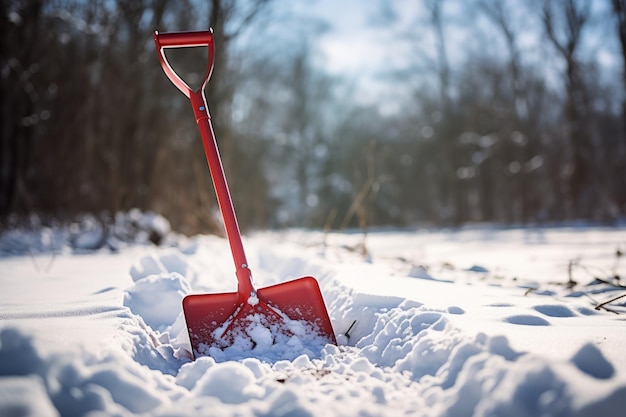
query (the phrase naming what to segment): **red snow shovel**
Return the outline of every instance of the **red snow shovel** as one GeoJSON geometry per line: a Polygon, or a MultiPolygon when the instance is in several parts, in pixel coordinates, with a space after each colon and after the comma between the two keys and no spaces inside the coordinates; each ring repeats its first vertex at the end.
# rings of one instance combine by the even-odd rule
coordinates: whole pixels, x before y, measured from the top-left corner
{"type": "Polygon", "coordinates": [[[210,30],[196,32],[154,33],[154,40],[163,70],[174,85],[190,99],[196,121],[198,125],[216,194],[235,265],[235,272],[238,283],[237,292],[189,295],[183,299],[183,309],[194,357],[209,353],[211,348],[226,348],[234,344],[253,348],[259,343],[281,343],[293,335],[316,334],[328,342],[336,344],[333,330],[318,283],[315,278],[309,276],[255,290],[252,281],[252,276],[244,251],[238,225],[214,135],[204,91],[213,69],[214,51],[214,33],[210,30]],[[208,66],[200,88],[194,92],[169,65],[164,49],[204,46],[208,49],[208,66]]]}

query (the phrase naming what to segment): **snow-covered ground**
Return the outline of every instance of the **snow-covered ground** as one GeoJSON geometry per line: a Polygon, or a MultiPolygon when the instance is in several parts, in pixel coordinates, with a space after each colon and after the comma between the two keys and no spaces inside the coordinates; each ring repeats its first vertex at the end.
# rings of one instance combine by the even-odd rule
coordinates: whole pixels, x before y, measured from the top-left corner
{"type": "Polygon", "coordinates": [[[498,229],[485,227],[451,231],[380,231],[363,234],[302,231],[256,233],[243,239],[257,287],[309,275],[317,277],[340,345],[282,347],[279,358],[274,350],[223,353],[191,360],[180,303],[185,294],[233,291],[237,288],[227,241],[213,236],[165,239],[166,246],[111,244],[116,250],[71,250],[54,231],[11,232],[0,238],[0,416],[149,415],[153,416],[200,415],[235,416],[554,416],[623,415],[626,411],[626,297],[594,308],[626,293],[625,270],[626,230],[597,228],[498,229]]]}

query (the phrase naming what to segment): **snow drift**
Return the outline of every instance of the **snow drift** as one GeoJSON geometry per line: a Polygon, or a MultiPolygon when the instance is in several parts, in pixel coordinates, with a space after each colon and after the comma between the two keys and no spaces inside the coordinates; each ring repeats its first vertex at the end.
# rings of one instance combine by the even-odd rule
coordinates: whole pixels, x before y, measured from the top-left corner
{"type": "Polygon", "coordinates": [[[66,416],[95,415],[145,415],[164,416],[200,414],[250,416],[375,415],[464,416],[502,415],[511,416],[619,414],[626,408],[626,363],[622,360],[626,337],[621,304],[611,303],[611,313],[593,307],[625,290],[608,282],[595,282],[593,276],[567,276],[571,259],[588,268],[618,269],[613,252],[626,241],[625,231],[596,229],[480,230],[449,232],[381,232],[368,235],[368,259],[349,250],[362,238],[351,234],[324,235],[313,232],[265,233],[246,238],[249,259],[257,284],[264,286],[305,275],[314,275],[320,283],[340,345],[285,345],[279,351],[223,352],[192,361],[179,302],[186,293],[229,291],[236,287],[226,241],[211,236],[179,241],[177,247],[157,248],[144,244],[121,248],[118,253],[102,251],[78,254],[68,249],[0,258],[2,289],[0,303],[0,415],[66,416]],[[574,278],[581,283],[570,289],[560,284],[574,278]],[[33,266],[55,259],[48,271],[33,266]]]}

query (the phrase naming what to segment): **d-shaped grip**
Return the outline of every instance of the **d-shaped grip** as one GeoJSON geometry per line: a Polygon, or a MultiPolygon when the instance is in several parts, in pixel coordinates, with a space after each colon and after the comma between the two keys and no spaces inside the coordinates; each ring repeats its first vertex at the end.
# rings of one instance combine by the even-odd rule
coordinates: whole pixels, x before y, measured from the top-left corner
{"type": "Polygon", "coordinates": [[[175,48],[207,46],[208,52],[208,59],[207,70],[201,86],[198,90],[198,92],[204,89],[211,75],[214,64],[214,39],[212,29],[206,31],[178,32],[164,33],[154,32],[154,39],[161,65],[165,73],[173,84],[184,94],[189,98],[191,94],[192,90],[173,69],[169,63],[165,54],[164,48],[175,48]]]}

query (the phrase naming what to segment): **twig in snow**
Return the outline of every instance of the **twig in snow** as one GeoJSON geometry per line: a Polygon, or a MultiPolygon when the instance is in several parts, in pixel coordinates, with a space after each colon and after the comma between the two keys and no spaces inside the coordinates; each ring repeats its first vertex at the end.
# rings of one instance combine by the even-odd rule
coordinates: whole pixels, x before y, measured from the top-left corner
{"type": "Polygon", "coordinates": [[[524,296],[528,296],[531,293],[539,289],[535,287],[531,287],[529,288],[524,292],[524,296]]]}
{"type": "MultiPolygon", "coordinates": [[[[48,274],[50,270],[56,259],[56,253],[53,251],[51,254],[51,256],[43,270],[44,273],[48,274]]],[[[35,256],[30,248],[29,247],[28,252],[30,256],[37,273],[43,272],[42,271],[42,270],[37,261],[35,256]]]]}
{"type": "MultiPolygon", "coordinates": [[[[608,300],[597,305],[596,305],[595,309],[598,310],[601,308],[607,309],[606,308],[605,306],[618,300],[622,298],[626,297],[626,293],[608,300]]],[[[613,312],[616,314],[620,314],[616,311],[610,310],[606,310],[609,311],[613,312]]]]}
{"type": "Polygon", "coordinates": [[[30,248],[28,248],[28,252],[30,256],[34,266],[36,270],[36,272],[40,273],[40,269],[35,257],[30,248]]]}
{"type": "Polygon", "coordinates": [[[354,320],[351,325],[350,325],[348,329],[344,334],[344,336],[348,339],[350,339],[350,334],[349,334],[353,327],[356,323],[356,320],[354,320]]]}
{"type": "Polygon", "coordinates": [[[575,260],[570,260],[568,266],[568,280],[566,284],[566,288],[571,289],[575,287],[578,283],[573,278],[573,266],[579,264],[579,260],[577,259],[575,260]]]}
{"type": "MultiPolygon", "coordinates": [[[[47,274],[50,270],[56,259],[56,252],[55,248],[54,243],[51,237],[46,234],[42,240],[42,241],[46,247],[50,250],[51,256],[43,270],[43,272],[47,274]]],[[[37,273],[42,272],[42,270],[31,248],[27,248],[29,254],[37,273]]]]}
{"type": "Polygon", "coordinates": [[[597,305],[593,308],[597,310],[598,310],[602,309],[608,312],[619,315],[620,314],[619,312],[599,303],[598,302],[597,300],[587,293],[583,293],[592,303],[597,305]]]}
{"type": "Polygon", "coordinates": [[[620,284],[622,283],[617,283],[606,280],[602,278],[596,277],[594,277],[595,280],[604,284],[619,288],[626,288],[626,285],[620,284]]]}
{"type": "Polygon", "coordinates": [[[327,239],[335,219],[338,211],[336,207],[333,207],[329,213],[328,213],[323,229],[323,239],[322,246],[325,250],[327,247],[327,239]]]}
{"type": "Polygon", "coordinates": [[[618,268],[620,263],[621,257],[622,259],[623,253],[620,247],[619,246],[616,250],[615,255],[615,262],[613,268],[613,274],[615,279],[619,282],[621,278],[619,274],[618,273],[618,268]]]}

